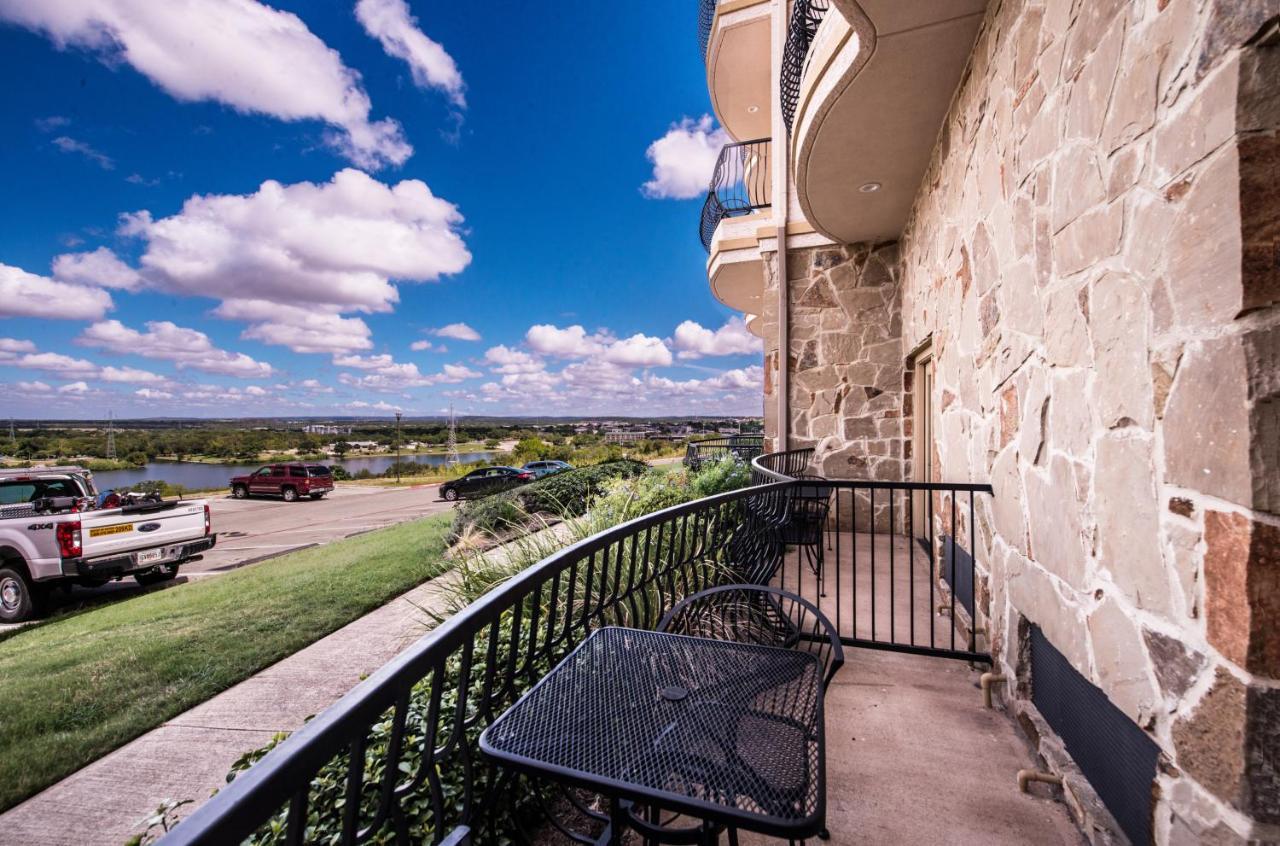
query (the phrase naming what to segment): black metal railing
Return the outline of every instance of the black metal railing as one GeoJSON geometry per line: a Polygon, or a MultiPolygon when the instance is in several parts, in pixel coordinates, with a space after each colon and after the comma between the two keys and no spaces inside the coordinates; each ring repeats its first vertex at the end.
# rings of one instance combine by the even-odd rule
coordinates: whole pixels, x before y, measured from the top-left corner
{"type": "Polygon", "coordinates": [[[784,513],[786,484],[743,489],[656,512],[583,540],[535,564],[454,615],[258,761],[167,835],[164,844],[228,844],[254,837],[259,842],[296,844],[317,839],[338,843],[397,842],[446,843],[495,842],[527,825],[536,828],[556,797],[515,782],[516,776],[490,766],[478,751],[478,735],[592,631],[610,624],[652,629],[681,598],[715,584],[767,583],[782,561],[777,529],[784,513]]]}
{"type": "Polygon", "coordinates": [[[752,461],[752,476],[753,484],[767,484],[771,482],[786,481],[806,476],[814,453],[814,448],[797,449],[760,455],[752,461]]]}
{"type": "Polygon", "coordinates": [[[748,464],[761,455],[763,448],[763,436],[755,435],[736,435],[687,443],[684,464],[690,469],[696,471],[706,464],[722,460],[727,457],[748,464]]]}
{"type": "MultiPolygon", "coordinates": [[[[417,842],[450,845],[530,837],[550,825],[585,843],[600,835],[606,822],[580,796],[528,781],[487,761],[478,750],[478,735],[593,630],[610,624],[652,629],[681,598],[718,583],[776,584],[796,592],[825,611],[845,644],[990,662],[974,641],[940,583],[933,524],[957,543],[973,537],[976,493],[990,492],[990,486],[801,479],[762,484],[659,511],[592,536],[538,562],[461,610],[252,765],[165,837],[164,844],[299,843],[417,842]],[[919,509],[928,509],[928,545],[914,528],[919,509]],[[808,557],[787,551],[800,544],[816,547],[808,557]]],[[[752,461],[762,478],[808,464],[809,458],[775,453],[752,461]]]]}
{"type": "Polygon", "coordinates": [[[783,539],[791,548],[773,583],[807,597],[834,621],[845,644],[990,663],[991,658],[978,642],[981,624],[976,612],[985,613],[976,531],[979,509],[978,497],[994,492],[988,484],[832,480],[809,474],[813,450],[806,448],[762,455],[752,462],[753,482],[771,486],[791,480],[788,512],[781,530],[783,539]],[[814,513],[819,514],[823,524],[815,530],[814,513]]]}
{"type": "Polygon", "coordinates": [[[780,95],[782,111],[788,133],[791,132],[800,92],[801,84],[808,61],[811,46],[820,25],[830,7],[830,0],[794,0],[780,71],[780,95]]]}
{"type": "Polygon", "coordinates": [[[699,13],[698,30],[699,52],[700,59],[705,63],[707,56],[707,51],[714,22],[716,8],[719,0],[699,0],[699,13]]]}
{"type": "Polygon", "coordinates": [[[771,142],[768,138],[725,145],[718,157],[700,218],[700,238],[709,253],[716,228],[724,218],[745,215],[770,206],[771,184],[770,166],[771,142]]]}

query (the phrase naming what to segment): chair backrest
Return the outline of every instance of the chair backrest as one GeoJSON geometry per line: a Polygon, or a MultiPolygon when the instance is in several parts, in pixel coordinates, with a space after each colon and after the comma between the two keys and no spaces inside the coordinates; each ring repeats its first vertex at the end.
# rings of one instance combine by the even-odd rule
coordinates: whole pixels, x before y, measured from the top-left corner
{"type": "Polygon", "coordinates": [[[775,587],[745,584],[732,584],[708,589],[686,597],[670,609],[658,624],[656,630],[735,642],[799,649],[816,653],[823,666],[823,693],[844,662],[843,648],[836,630],[827,617],[814,605],[798,595],[775,587]]]}

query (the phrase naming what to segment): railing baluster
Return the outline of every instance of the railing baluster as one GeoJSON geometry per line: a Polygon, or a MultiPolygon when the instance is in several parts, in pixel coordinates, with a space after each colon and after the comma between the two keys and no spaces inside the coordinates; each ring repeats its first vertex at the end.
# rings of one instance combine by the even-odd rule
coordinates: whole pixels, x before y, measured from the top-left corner
{"type": "Polygon", "coordinates": [[[914,503],[915,495],[914,491],[907,490],[906,492],[908,510],[906,530],[909,572],[909,635],[911,644],[915,645],[916,641],[915,632],[915,618],[916,614],[915,597],[915,575],[916,543],[914,533],[914,503]]]}
{"type": "Polygon", "coordinates": [[[968,533],[970,565],[970,628],[968,648],[971,652],[976,650],[976,628],[978,624],[977,613],[977,593],[976,570],[977,542],[977,530],[974,512],[974,492],[969,490],[969,518],[968,533]]]}
{"type": "Polygon", "coordinates": [[[870,586],[871,614],[871,637],[874,641],[876,637],[877,612],[876,607],[876,519],[875,506],[875,487],[870,487],[869,490],[870,554],[871,581],[870,586]]]}
{"type": "Polygon", "coordinates": [[[894,510],[896,489],[890,488],[888,492],[889,508],[888,526],[889,530],[889,551],[890,555],[889,584],[890,634],[890,643],[896,643],[896,575],[895,570],[896,556],[895,515],[894,510]]]}
{"type": "Polygon", "coordinates": [[[951,649],[955,650],[955,641],[956,619],[955,611],[957,587],[957,579],[956,536],[957,532],[956,517],[956,491],[951,489],[949,498],[951,515],[950,526],[950,533],[951,553],[949,570],[950,574],[950,604],[951,608],[950,621],[950,641],[951,649]]]}

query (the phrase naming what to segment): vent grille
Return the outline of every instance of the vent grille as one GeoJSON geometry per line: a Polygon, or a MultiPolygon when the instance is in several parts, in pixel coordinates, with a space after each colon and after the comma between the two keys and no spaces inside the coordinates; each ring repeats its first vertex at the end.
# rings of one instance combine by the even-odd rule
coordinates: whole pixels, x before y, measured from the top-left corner
{"type": "Polygon", "coordinates": [[[943,535],[942,540],[942,551],[943,559],[942,574],[949,588],[954,592],[956,599],[968,612],[970,620],[976,620],[974,610],[974,561],[971,553],[955,541],[955,537],[943,535]]]}
{"type": "Polygon", "coordinates": [[[1155,778],[1159,748],[1145,733],[1110,701],[1103,692],[1084,678],[1048,640],[1038,626],[1032,625],[1031,633],[1032,701],[1046,721],[1063,741],[1067,750],[1124,832],[1134,844],[1149,844],[1152,840],[1153,783],[1155,778]]]}

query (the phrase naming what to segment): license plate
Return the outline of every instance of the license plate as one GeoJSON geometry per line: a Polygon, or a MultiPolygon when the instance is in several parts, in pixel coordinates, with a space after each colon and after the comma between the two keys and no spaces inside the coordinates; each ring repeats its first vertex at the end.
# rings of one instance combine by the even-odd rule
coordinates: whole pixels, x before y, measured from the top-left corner
{"type": "Polygon", "coordinates": [[[153,550],[148,550],[137,553],[136,558],[136,563],[140,565],[159,562],[165,559],[165,549],[155,549],[153,550]]]}
{"type": "Polygon", "coordinates": [[[95,527],[89,529],[89,537],[97,537],[132,532],[134,527],[132,523],[109,526],[95,527]]]}

